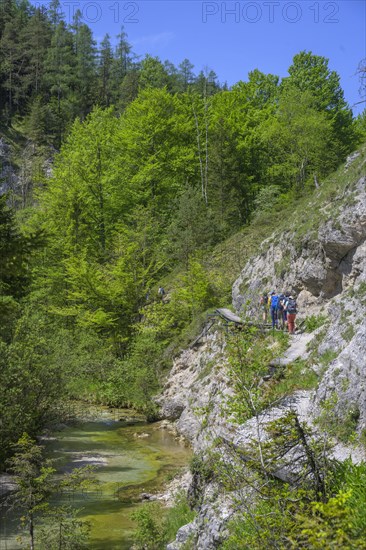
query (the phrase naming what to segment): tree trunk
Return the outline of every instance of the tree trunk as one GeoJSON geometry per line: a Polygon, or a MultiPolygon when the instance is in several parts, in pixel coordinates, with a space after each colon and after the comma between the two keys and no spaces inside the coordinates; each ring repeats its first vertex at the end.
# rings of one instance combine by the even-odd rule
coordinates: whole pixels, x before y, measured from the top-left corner
{"type": "Polygon", "coordinates": [[[29,526],[30,544],[30,550],[34,550],[34,529],[33,514],[31,513],[29,517],[29,526]]]}

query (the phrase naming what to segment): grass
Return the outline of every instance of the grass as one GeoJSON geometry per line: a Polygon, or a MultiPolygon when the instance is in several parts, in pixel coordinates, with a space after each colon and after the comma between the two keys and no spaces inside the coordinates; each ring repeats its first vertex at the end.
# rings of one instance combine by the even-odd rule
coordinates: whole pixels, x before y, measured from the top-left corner
{"type": "Polygon", "coordinates": [[[318,357],[318,359],[322,366],[326,367],[329,366],[332,361],[338,356],[338,352],[328,349],[323,354],[318,357]]]}
{"type": "Polygon", "coordinates": [[[342,334],[342,338],[347,342],[350,342],[355,334],[355,331],[353,326],[351,325],[349,325],[342,334]]]}
{"type": "Polygon", "coordinates": [[[331,436],[344,443],[354,443],[357,439],[357,428],[360,415],[360,411],[357,405],[351,406],[343,414],[341,418],[339,415],[334,414],[334,409],[337,403],[336,394],[333,397],[325,401],[322,405],[322,411],[316,421],[320,428],[325,431],[331,436]]]}
{"type": "Polygon", "coordinates": [[[312,332],[324,325],[324,324],[327,320],[327,317],[323,315],[312,315],[305,318],[305,328],[307,332],[312,332]]]}
{"type": "Polygon", "coordinates": [[[140,509],[132,514],[132,518],[137,524],[137,528],[134,534],[134,539],[137,544],[136,548],[148,548],[152,550],[161,550],[166,548],[167,543],[174,539],[179,528],[191,522],[197,514],[190,509],[187,499],[183,493],[177,495],[173,508],[167,508],[157,502],[152,502],[144,504],[140,509]]]}
{"type": "Polygon", "coordinates": [[[277,373],[266,385],[265,393],[263,397],[264,401],[268,404],[272,403],[298,390],[308,390],[316,388],[318,381],[318,377],[314,371],[310,367],[307,361],[299,359],[282,369],[278,369],[277,373]]]}

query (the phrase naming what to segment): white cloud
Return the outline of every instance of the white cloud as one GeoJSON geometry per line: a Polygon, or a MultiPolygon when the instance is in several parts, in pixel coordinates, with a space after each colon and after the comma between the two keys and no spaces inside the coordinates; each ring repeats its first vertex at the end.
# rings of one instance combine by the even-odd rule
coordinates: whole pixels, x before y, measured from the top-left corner
{"type": "Polygon", "coordinates": [[[175,36],[173,32],[167,32],[163,32],[158,34],[150,35],[143,36],[132,40],[132,46],[165,46],[169,44],[173,40],[174,36],[175,36]]]}

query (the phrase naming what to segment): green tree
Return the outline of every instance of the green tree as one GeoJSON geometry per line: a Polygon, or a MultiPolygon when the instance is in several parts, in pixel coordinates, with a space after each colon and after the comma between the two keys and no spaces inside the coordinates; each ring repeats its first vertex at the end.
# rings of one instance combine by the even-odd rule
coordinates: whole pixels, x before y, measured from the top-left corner
{"type": "Polygon", "coordinates": [[[118,94],[118,100],[116,104],[118,111],[123,112],[129,104],[137,98],[139,91],[139,83],[140,73],[136,67],[132,67],[129,71],[125,76],[120,86],[118,94]]]}
{"type": "Polygon", "coordinates": [[[16,482],[16,488],[15,493],[11,495],[10,499],[12,506],[19,508],[24,512],[24,521],[28,529],[30,550],[34,550],[35,546],[35,516],[43,514],[48,510],[48,501],[53,491],[52,476],[55,471],[50,465],[50,461],[44,461],[42,454],[42,448],[35,443],[27,434],[23,435],[14,446],[15,453],[9,461],[10,470],[13,475],[16,482]]]}
{"type": "Polygon", "coordinates": [[[27,527],[29,540],[29,546],[32,550],[36,548],[75,550],[87,549],[89,526],[84,522],[76,519],[75,510],[68,506],[56,507],[50,503],[52,497],[61,492],[84,490],[90,488],[93,482],[92,471],[90,467],[76,469],[60,478],[55,477],[56,470],[52,466],[52,461],[44,457],[43,448],[30,438],[28,434],[23,433],[22,437],[13,445],[14,455],[8,460],[9,470],[13,474],[16,484],[16,489],[8,498],[9,505],[23,512],[21,520],[27,527]]]}
{"type": "Polygon", "coordinates": [[[29,261],[32,248],[32,239],[26,239],[20,232],[15,221],[14,212],[7,205],[7,195],[0,196],[0,255],[1,259],[0,268],[0,341],[10,342],[16,321],[20,313],[20,301],[26,293],[29,283],[29,261]]]}
{"type": "Polygon", "coordinates": [[[0,76],[2,83],[2,87],[6,95],[6,99],[7,113],[11,116],[14,108],[19,108],[23,97],[21,82],[22,68],[22,52],[20,35],[21,31],[21,20],[18,12],[15,12],[13,17],[6,21],[0,41],[0,61],[0,76]]]}
{"type": "Polygon", "coordinates": [[[99,89],[100,89],[99,94],[100,100],[102,105],[107,107],[110,105],[112,97],[112,76],[113,58],[113,54],[109,34],[107,33],[101,43],[100,51],[99,70],[99,82],[100,80],[99,89]]]}
{"type": "Polygon", "coordinates": [[[121,32],[117,36],[118,40],[114,57],[113,67],[114,93],[114,101],[117,102],[119,95],[119,90],[122,83],[125,77],[132,67],[131,51],[132,51],[131,45],[129,44],[127,35],[122,25],[121,32]]]}
{"type": "Polygon", "coordinates": [[[179,79],[181,82],[182,87],[182,91],[187,91],[188,87],[194,82],[195,78],[195,76],[193,72],[194,66],[186,57],[179,65],[178,68],[179,69],[178,73],[179,79]]]}
{"type": "Polygon", "coordinates": [[[78,9],[75,14],[73,23],[74,39],[74,50],[76,58],[75,77],[75,92],[77,96],[78,105],[78,114],[83,119],[91,110],[95,100],[96,74],[96,44],[92,36],[92,32],[87,25],[81,23],[81,13],[78,9]]]}
{"type": "Polygon", "coordinates": [[[279,185],[284,189],[294,187],[301,190],[309,179],[324,177],[337,165],[337,158],[333,147],[334,134],[331,122],[325,112],[320,112],[314,107],[315,99],[309,91],[301,92],[289,88],[281,93],[276,120],[269,119],[266,125],[262,127],[262,139],[271,152],[272,161],[266,170],[272,184],[279,185]]]}
{"type": "Polygon", "coordinates": [[[76,109],[74,93],[75,85],[75,75],[76,57],[73,48],[73,37],[66,27],[65,22],[61,19],[54,30],[52,36],[50,46],[48,50],[45,62],[45,84],[47,87],[50,107],[55,117],[57,124],[55,129],[56,137],[56,145],[60,147],[67,127],[77,114],[76,109]]]}
{"type": "Polygon", "coordinates": [[[47,18],[45,10],[37,7],[22,32],[21,36],[21,40],[23,51],[23,56],[27,61],[25,65],[25,73],[23,79],[23,85],[27,98],[36,96],[41,97],[45,92],[44,82],[45,60],[48,48],[51,42],[51,31],[49,22],[47,18]]]}
{"type": "Polygon", "coordinates": [[[169,81],[168,75],[162,63],[157,57],[153,57],[147,54],[141,63],[139,86],[141,91],[147,88],[163,88],[168,85],[169,81]]]}
{"type": "Polygon", "coordinates": [[[30,104],[29,108],[29,112],[25,120],[25,126],[27,134],[31,140],[33,142],[38,146],[46,145],[50,143],[54,137],[51,129],[56,127],[56,122],[54,119],[54,114],[49,105],[45,104],[41,96],[36,96],[30,104]]]}
{"type": "Polygon", "coordinates": [[[167,247],[172,258],[181,263],[187,268],[191,256],[198,250],[206,249],[217,241],[217,234],[215,230],[217,221],[211,208],[207,208],[202,199],[201,192],[192,187],[188,187],[180,196],[177,200],[174,208],[175,214],[168,231],[169,239],[167,243],[167,247]]]}
{"type": "Polygon", "coordinates": [[[293,62],[288,71],[290,76],[282,81],[282,86],[285,91],[287,87],[293,87],[300,92],[310,92],[313,98],[313,106],[316,111],[324,113],[331,122],[333,131],[333,147],[337,152],[339,160],[343,160],[348,153],[353,149],[355,137],[352,124],[352,112],[344,98],[344,93],[340,85],[340,77],[335,71],[331,71],[328,66],[329,60],[324,57],[315,55],[310,52],[303,51],[293,57],[293,62]]]}

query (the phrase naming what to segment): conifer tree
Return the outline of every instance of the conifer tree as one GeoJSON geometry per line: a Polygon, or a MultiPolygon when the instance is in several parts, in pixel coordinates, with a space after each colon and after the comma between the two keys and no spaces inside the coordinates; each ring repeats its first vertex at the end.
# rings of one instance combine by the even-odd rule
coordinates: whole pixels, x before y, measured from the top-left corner
{"type": "Polygon", "coordinates": [[[74,38],[74,50],[76,58],[75,77],[75,92],[77,97],[77,101],[79,105],[78,113],[83,119],[91,111],[95,98],[96,70],[96,44],[92,37],[92,33],[90,29],[87,25],[81,23],[81,13],[79,9],[75,15],[73,24],[74,38]]]}
{"type": "Polygon", "coordinates": [[[182,91],[187,91],[189,85],[193,83],[195,78],[193,71],[194,67],[194,65],[186,58],[180,63],[178,67],[179,71],[178,72],[182,86],[182,91]]]}
{"type": "Polygon", "coordinates": [[[141,64],[141,69],[139,82],[139,86],[141,90],[148,88],[163,88],[168,85],[169,81],[168,75],[161,62],[158,57],[153,57],[147,54],[141,64]]]}
{"type": "Polygon", "coordinates": [[[55,128],[56,140],[56,145],[60,147],[66,127],[73,119],[77,113],[76,110],[74,93],[75,85],[75,75],[76,57],[73,50],[73,42],[71,33],[67,29],[65,22],[62,19],[54,30],[45,63],[45,83],[48,89],[50,106],[57,122],[57,127],[55,128]]]}
{"type": "Polygon", "coordinates": [[[126,33],[122,27],[120,32],[117,36],[118,41],[114,57],[113,70],[113,75],[115,83],[115,87],[117,92],[123,80],[129,70],[130,70],[132,62],[130,55],[131,51],[131,46],[128,42],[126,33]]]}
{"type": "Polygon", "coordinates": [[[51,29],[44,9],[37,8],[24,28],[21,37],[21,43],[24,54],[27,58],[23,80],[23,87],[25,90],[27,98],[44,93],[44,67],[47,50],[51,42],[51,29]]]}
{"type": "Polygon", "coordinates": [[[7,110],[11,117],[13,110],[18,107],[23,98],[21,82],[22,66],[22,57],[20,16],[18,10],[13,16],[8,18],[4,26],[0,42],[0,76],[3,89],[5,93],[7,110]]]}
{"type": "Polygon", "coordinates": [[[99,96],[101,105],[107,107],[110,105],[112,97],[112,79],[113,55],[111,43],[109,34],[107,33],[101,43],[99,58],[99,96]]]}

